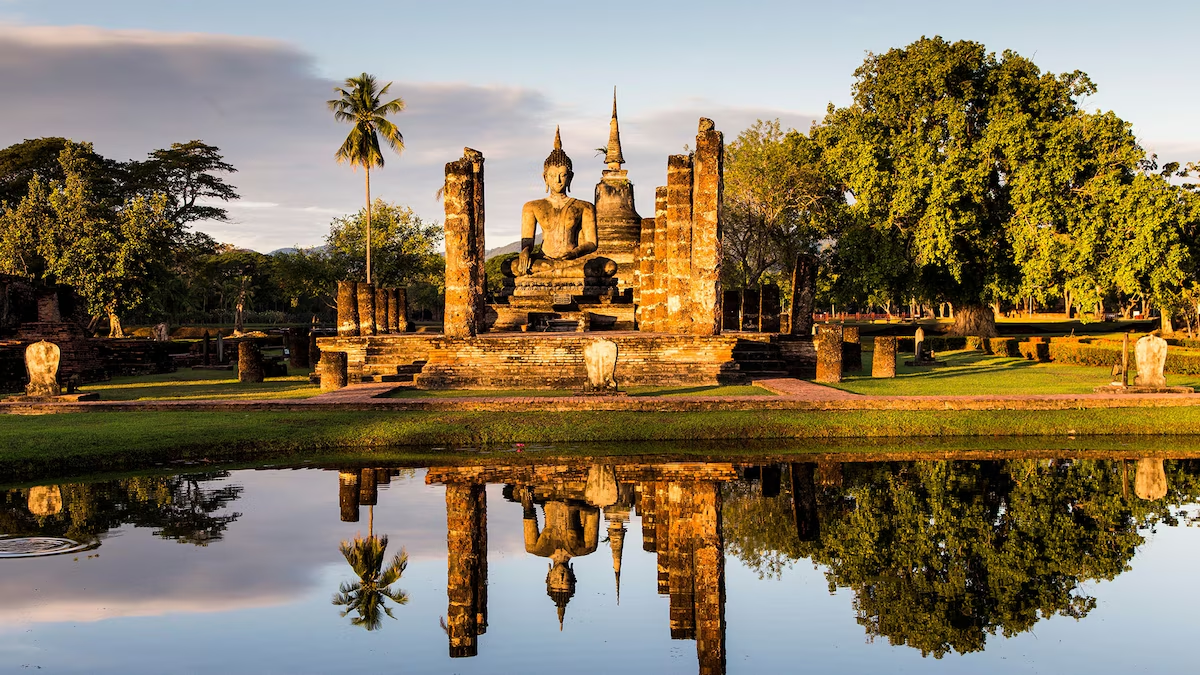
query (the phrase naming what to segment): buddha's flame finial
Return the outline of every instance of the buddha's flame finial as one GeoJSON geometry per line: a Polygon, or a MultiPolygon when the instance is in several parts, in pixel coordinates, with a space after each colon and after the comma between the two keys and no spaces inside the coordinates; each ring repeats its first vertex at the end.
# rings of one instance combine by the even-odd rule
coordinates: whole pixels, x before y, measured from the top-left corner
{"type": "Polygon", "coordinates": [[[558,150],[562,150],[562,145],[560,131],[560,127],[556,124],[556,132],[553,147],[553,149],[558,150]]]}

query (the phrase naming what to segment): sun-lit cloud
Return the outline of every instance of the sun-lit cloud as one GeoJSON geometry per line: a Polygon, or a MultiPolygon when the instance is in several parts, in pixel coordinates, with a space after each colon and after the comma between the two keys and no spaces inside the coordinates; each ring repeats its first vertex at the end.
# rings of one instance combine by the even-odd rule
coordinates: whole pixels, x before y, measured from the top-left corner
{"type": "MultiPolygon", "coordinates": [[[[0,92],[4,93],[4,123],[0,128],[0,148],[27,138],[55,135],[94,142],[98,152],[114,159],[140,158],[155,149],[198,138],[216,146],[239,171],[227,179],[238,188],[243,201],[230,206],[230,222],[197,225],[216,239],[259,250],[321,243],[333,217],[362,208],[363,173],[335,163],[333,154],[350,127],[336,123],[325,106],[336,83],[318,75],[313,57],[286,42],[250,37],[72,27],[0,26],[0,92]]],[[[487,159],[488,245],[502,245],[518,237],[520,204],[543,194],[540,165],[550,149],[555,125],[561,125],[565,148],[576,164],[575,195],[588,200],[604,166],[594,149],[607,143],[609,109],[585,110],[557,103],[550,94],[522,87],[457,83],[417,83],[398,80],[390,93],[403,97],[408,107],[395,118],[406,139],[402,156],[388,155],[386,168],[372,172],[372,196],[410,205],[425,220],[441,221],[443,205],[434,197],[444,178],[444,164],[461,156],[464,146],[481,150],[487,159]]],[[[696,101],[621,120],[627,163],[641,209],[649,214],[654,187],[665,182],[665,156],[693,143],[698,116],[712,117],[730,140],[754,119],[780,117],[785,125],[805,129],[811,118],[781,110],[741,109],[696,101]]],[[[392,79],[386,71],[377,74],[383,82],[392,79]]]]}

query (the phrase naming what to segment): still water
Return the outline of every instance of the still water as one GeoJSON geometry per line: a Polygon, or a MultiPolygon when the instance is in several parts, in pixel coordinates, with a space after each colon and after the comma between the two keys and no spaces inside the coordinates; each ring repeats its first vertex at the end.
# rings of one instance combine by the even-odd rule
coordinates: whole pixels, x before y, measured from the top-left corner
{"type": "Polygon", "coordinates": [[[1200,460],[1116,459],[792,463],[536,460],[477,459],[454,466],[220,470],[53,484],[0,491],[0,672],[221,673],[696,673],[831,672],[1118,673],[1193,670],[1200,587],[1195,578],[1200,532],[1190,526],[1199,512],[1200,460]]]}

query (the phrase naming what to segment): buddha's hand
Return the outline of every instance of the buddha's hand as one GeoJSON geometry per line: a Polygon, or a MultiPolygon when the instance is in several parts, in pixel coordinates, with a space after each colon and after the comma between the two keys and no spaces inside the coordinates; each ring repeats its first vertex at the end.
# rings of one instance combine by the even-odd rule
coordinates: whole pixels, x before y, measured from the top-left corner
{"type": "Polygon", "coordinates": [[[532,261],[528,249],[522,249],[519,255],[515,271],[515,275],[518,276],[525,275],[530,273],[532,261]]]}

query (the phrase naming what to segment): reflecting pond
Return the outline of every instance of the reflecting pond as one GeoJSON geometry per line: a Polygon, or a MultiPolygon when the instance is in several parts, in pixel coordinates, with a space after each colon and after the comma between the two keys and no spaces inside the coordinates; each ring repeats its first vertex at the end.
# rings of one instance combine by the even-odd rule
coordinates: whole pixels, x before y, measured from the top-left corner
{"type": "Polygon", "coordinates": [[[1048,459],[994,460],[770,463],[538,457],[528,455],[471,456],[452,466],[262,468],[145,475],[31,486],[0,493],[0,672],[177,673],[203,672],[308,673],[393,671],[431,673],[794,672],[1153,672],[1189,668],[1200,586],[1191,577],[1200,548],[1196,503],[1200,496],[1200,459],[1048,459]]]}

